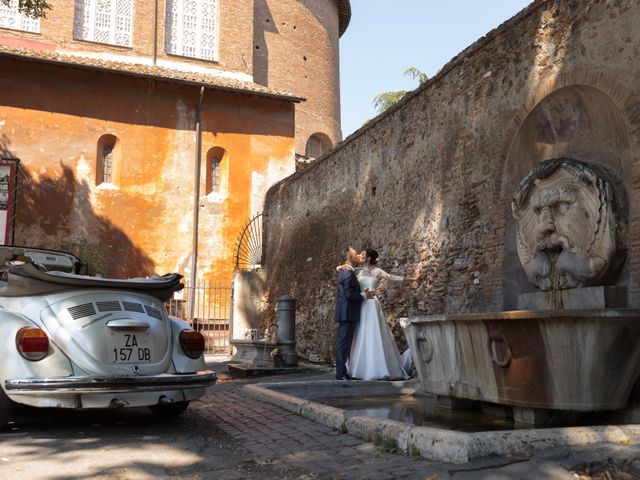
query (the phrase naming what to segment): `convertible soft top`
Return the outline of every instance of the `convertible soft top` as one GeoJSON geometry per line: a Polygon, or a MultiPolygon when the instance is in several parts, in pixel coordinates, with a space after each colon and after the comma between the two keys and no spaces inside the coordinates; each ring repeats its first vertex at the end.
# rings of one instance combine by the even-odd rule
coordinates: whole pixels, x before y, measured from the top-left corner
{"type": "Polygon", "coordinates": [[[147,278],[113,279],[85,276],[55,271],[46,271],[31,263],[26,263],[8,268],[3,274],[2,282],[0,282],[0,297],[13,297],[45,294],[74,289],[103,289],[132,291],[153,296],[162,301],[170,299],[174,292],[182,290],[185,286],[180,282],[182,275],[175,273],[166,274],[161,276],[154,276],[147,278]]]}

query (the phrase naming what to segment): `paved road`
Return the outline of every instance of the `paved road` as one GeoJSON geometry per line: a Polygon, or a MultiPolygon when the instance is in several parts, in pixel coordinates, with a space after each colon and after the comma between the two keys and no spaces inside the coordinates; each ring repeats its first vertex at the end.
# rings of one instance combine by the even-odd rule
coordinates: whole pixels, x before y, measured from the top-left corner
{"type": "MultiPolygon", "coordinates": [[[[180,417],[169,421],[160,420],[143,409],[127,409],[115,411],[68,412],[21,409],[8,432],[0,434],[0,480],[42,479],[59,480],[87,478],[98,479],[129,479],[174,478],[197,479],[365,479],[376,480],[402,478],[413,479],[577,479],[571,469],[580,466],[593,472],[605,468],[612,461],[629,471],[634,459],[640,459],[640,445],[602,445],[581,449],[560,449],[539,453],[530,458],[501,458],[464,466],[433,464],[423,459],[381,452],[375,445],[249,398],[242,393],[241,385],[257,380],[235,381],[222,374],[219,381],[202,400],[193,403],[188,411],[180,417]]],[[[321,372],[304,378],[328,378],[330,374],[321,372]]],[[[265,381],[281,381],[287,377],[273,377],[265,381]]],[[[582,478],[607,478],[595,475],[582,478]]]]}

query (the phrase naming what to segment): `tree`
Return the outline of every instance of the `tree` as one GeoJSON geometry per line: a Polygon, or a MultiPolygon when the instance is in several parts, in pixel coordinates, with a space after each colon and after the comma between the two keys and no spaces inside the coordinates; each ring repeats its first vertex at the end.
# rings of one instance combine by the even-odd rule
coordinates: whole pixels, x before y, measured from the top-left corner
{"type": "MultiPolygon", "coordinates": [[[[401,99],[408,91],[404,90],[399,91],[385,92],[377,95],[374,97],[373,102],[375,108],[378,114],[383,112],[400,101],[401,99]]],[[[410,67],[405,70],[404,75],[412,78],[413,79],[418,79],[420,84],[424,83],[429,79],[427,75],[414,67],[410,67]]]]}
{"type": "MultiPolygon", "coordinates": [[[[51,9],[51,7],[46,0],[18,0],[18,11],[32,18],[40,18],[46,16],[46,11],[51,9]]],[[[11,0],[0,0],[0,1],[8,7],[11,1],[11,0]]]]}

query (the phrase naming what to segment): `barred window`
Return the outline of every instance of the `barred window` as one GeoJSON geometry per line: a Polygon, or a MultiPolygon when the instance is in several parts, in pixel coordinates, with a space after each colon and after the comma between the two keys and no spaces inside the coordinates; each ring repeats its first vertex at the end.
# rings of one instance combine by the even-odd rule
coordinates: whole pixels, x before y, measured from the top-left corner
{"type": "Polygon", "coordinates": [[[40,20],[32,18],[19,12],[18,8],[19,2],[18,0],[10,0],[9,5],[7,5],[0,1],[0,27],[36,33],[40,33],[40,20]]]}
{"type": "Polygon", "coordinates": [[[102,182],[113,183],[113,145],[106,145],[103,147],[102,158],[102,182]]]}
{"type": "Polygon", "coordinates": [[[211,192],[218,193],[220,192],[220,159],[214,156],[211,160],[211,192]]]}
{"type": "Polygon", "coordinates": [[[209,149],[206,156],[206,193],[207,195],[212,193],[217,194],[223,193],[224,181],[224,174],[228,172],[228,164],[225,158],[227,158],[225,150],[221,147],[214,147],[209,149]]]}
{"type": "Polygon", "coordinates": [[[133,0],[75,0],[74,35],[75,39],[122,46],[131,46],[132,32],[132,9],[133,0]]]}
{"type": "Polygon", "coordinates": [[[165,18],[165,52],[171,54],[207,60],[216,60],[217,52],[217,0],[167,0],[165,18]]]}
{"type": "Polygon", "coordinates": [[[107,185],[114,186],[117,184],[118,164],[120,156],[120,143],[118,138],[111,134],[105,134],[100,137],[97,144],[96,167],[96,185],[107,185]]]}

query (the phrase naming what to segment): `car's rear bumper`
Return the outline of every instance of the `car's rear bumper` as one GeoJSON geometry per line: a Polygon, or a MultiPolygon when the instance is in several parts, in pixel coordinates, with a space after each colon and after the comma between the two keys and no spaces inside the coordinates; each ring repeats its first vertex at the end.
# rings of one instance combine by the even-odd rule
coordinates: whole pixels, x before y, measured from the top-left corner
{"type": "Polygon", "coordinates": [[[183,390],[207,387],[215,382],[217,378],[215,372],[208,370],[184,374],[162,374],[158,375],[83,377],[74,376],[45,378],[11,379],[5,380],[5,389],[9,395],[60,395],[75,394],[147,392],[173,390],[183,390]]]}

